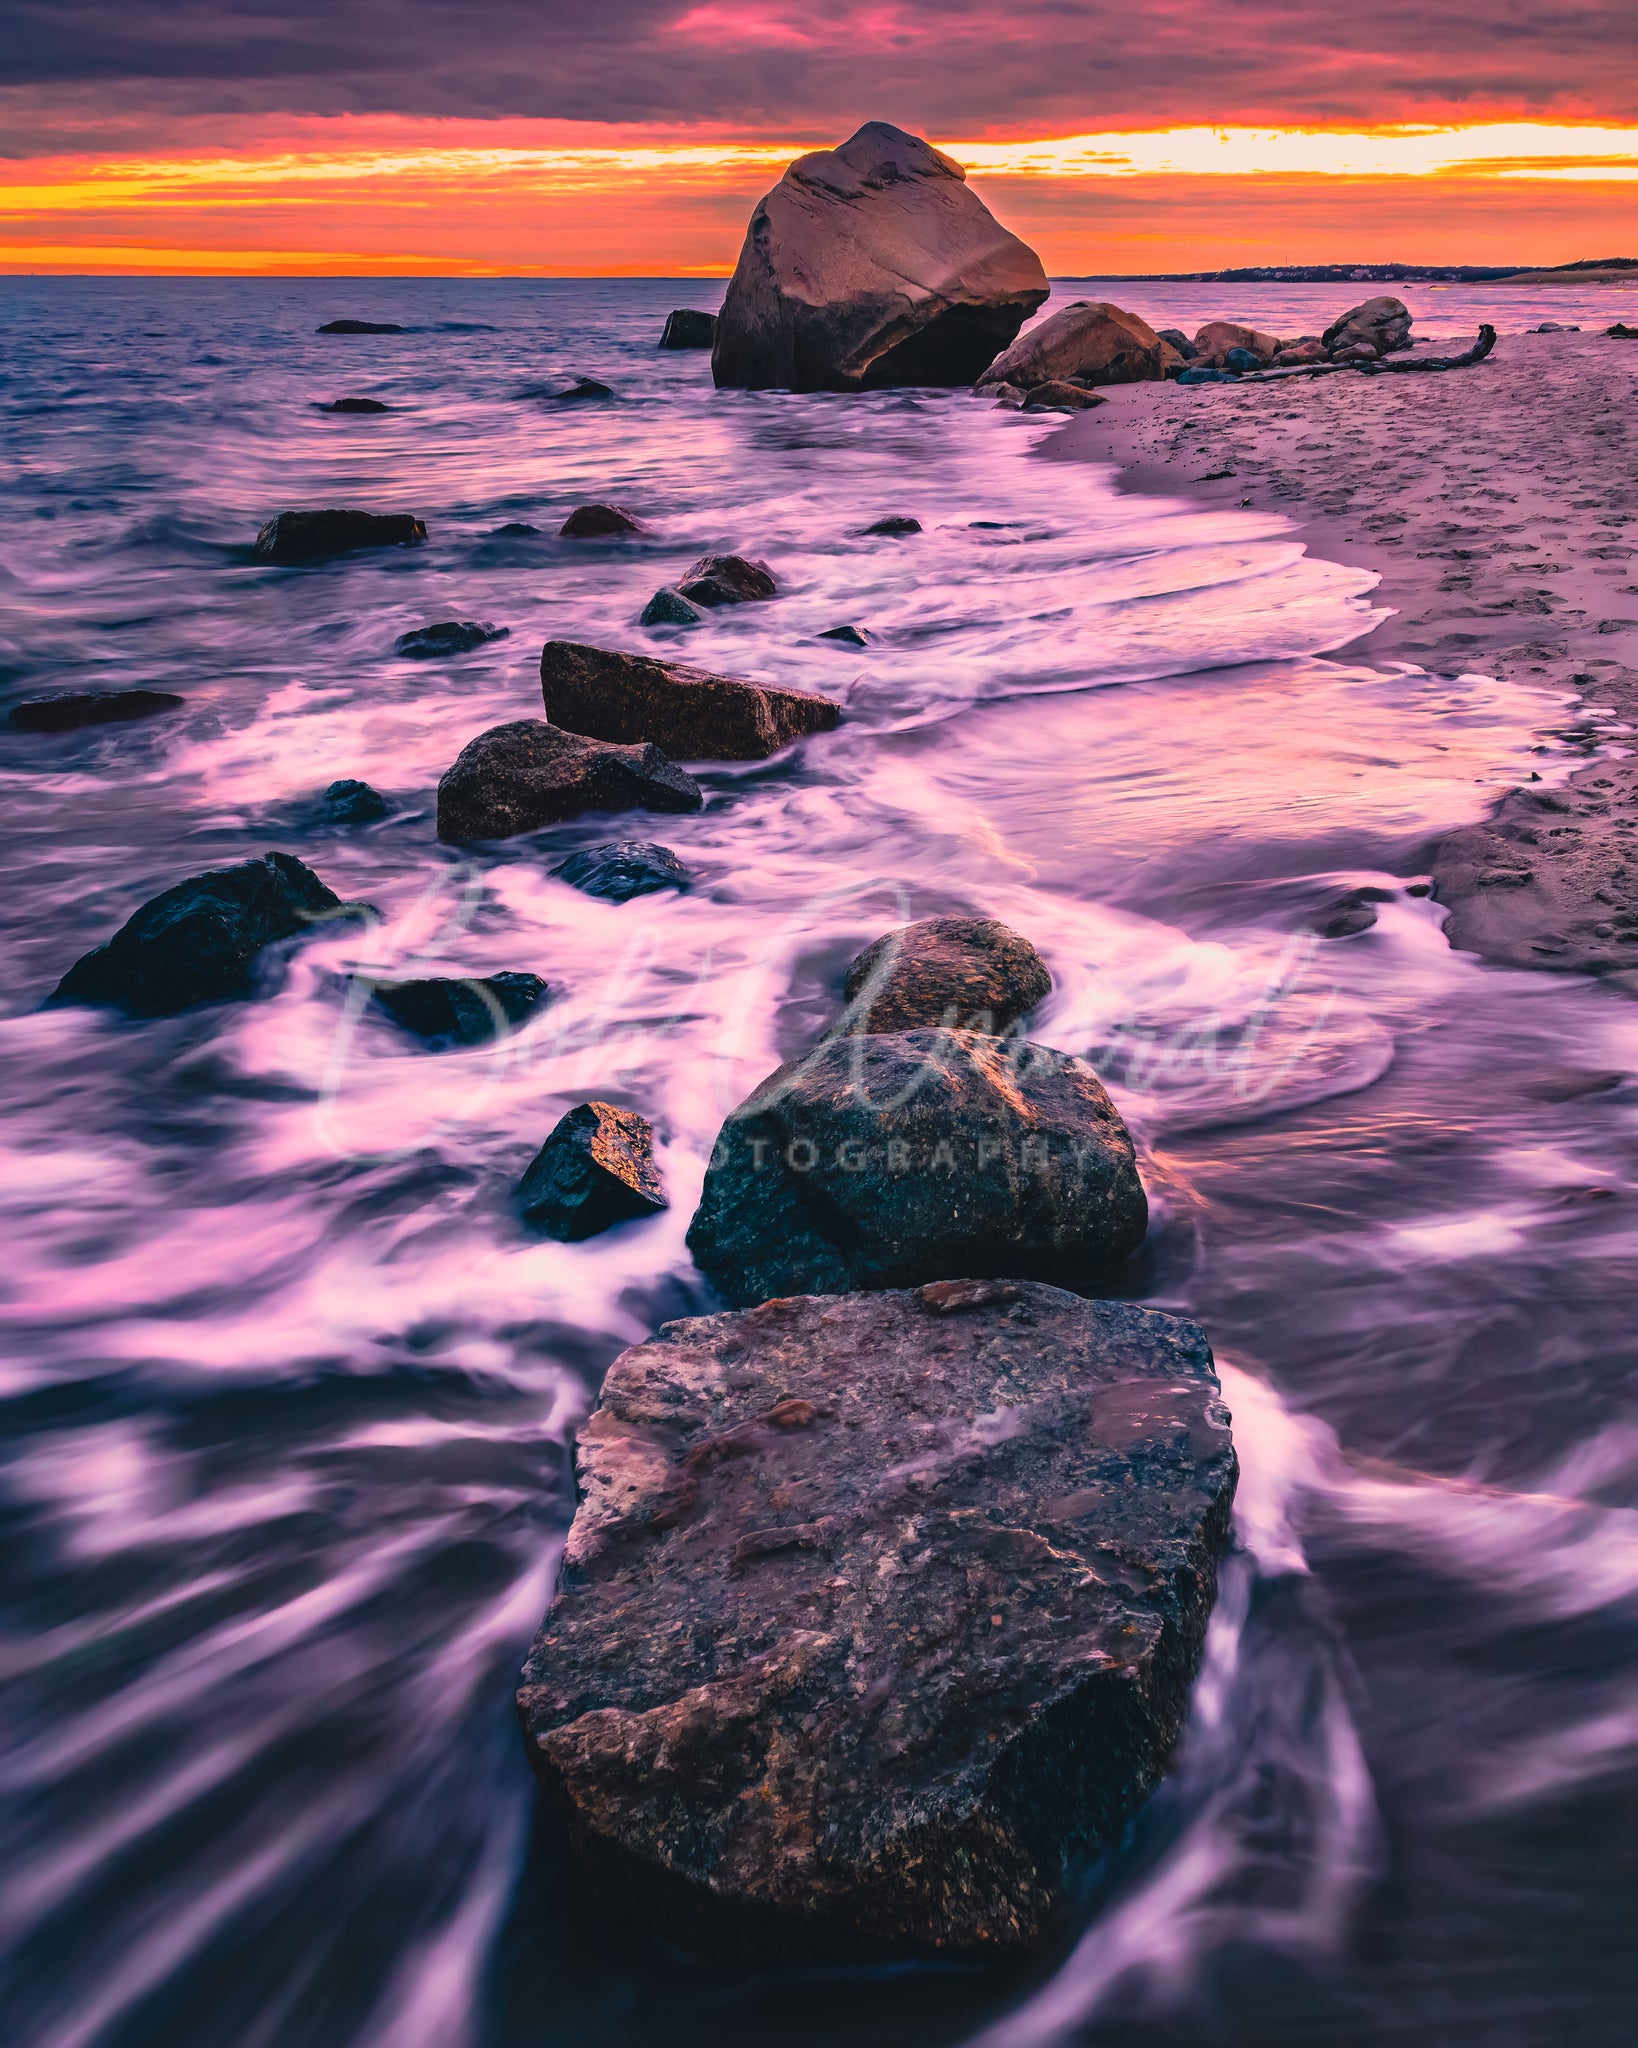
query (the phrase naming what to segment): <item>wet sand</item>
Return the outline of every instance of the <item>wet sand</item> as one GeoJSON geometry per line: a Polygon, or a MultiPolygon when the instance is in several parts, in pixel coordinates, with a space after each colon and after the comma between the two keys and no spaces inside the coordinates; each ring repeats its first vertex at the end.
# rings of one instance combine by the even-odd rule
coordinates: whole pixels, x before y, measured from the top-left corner
{"type": "Polygon", "coordinates": [[[1114,387],[1105,406],[1074,420],[1041,451],[1058,459],[1119,462],[1122,488],[1283,513],[1313,553],[1380,573],[1376,599],[1395,615],[1333,654],[1357,663],[1413,663],[1439,673],[1485,672],[1559,693],[1542,724],[1543,747],[1581,746],[1590,765],[1548,790],[1527,783],[1503,796],[1487,822],[1437,841],[1426,856],[1452,945],[1503,964],[1613,975],[1638,992],[1638,753],[1626,757],[1638,708],[1638,344],[1591,333],[1504,336],[1488,362],[1443,374],[1324,377],[1256,385],[1114,387]]]}

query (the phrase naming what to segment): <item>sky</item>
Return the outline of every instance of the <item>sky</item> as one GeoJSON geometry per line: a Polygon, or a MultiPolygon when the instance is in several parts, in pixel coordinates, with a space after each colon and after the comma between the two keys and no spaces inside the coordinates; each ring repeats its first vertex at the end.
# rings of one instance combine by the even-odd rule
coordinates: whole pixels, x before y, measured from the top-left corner
{"type": "Polygon", "coordinates": [[[726,275],[752,205],[790,158],[879,117],[926,135],[968,167],[975,191],[1062,276],[1332,260],[1546,264],[1638,252],[1638,0],[1150,0],[281,0],[0,0],[0,271],[726,275]]]}

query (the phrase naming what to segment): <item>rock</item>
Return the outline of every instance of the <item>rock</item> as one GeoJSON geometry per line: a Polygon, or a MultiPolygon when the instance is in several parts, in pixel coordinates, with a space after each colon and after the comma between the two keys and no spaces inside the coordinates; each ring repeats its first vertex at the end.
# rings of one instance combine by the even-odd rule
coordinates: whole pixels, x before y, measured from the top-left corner
{"type": "Polygon", "coordinates": [[[1528,331],[1540,334],[1565,332],[1578,333],[1582,331],[1579,325],[1568,325],[1550,321],[1539,324],[1536,328],[1528,331]]]}
{"type": "Polygon", "coordinates": [[[1293,367],[1327,360],[1323,342],[1316,338],[1304,338],[1298,341],[1282,345],[1272,358],[1275,367],[1293,367]]]}
{"type": "Polygon", "coordinates": [[[491,537],[509,538],[535,536],[542,532],[540,528],[525,522],[509,522],[493,530],[491,537]]]}
{"type": "Polygon", "coordinates": [[[890,931],[865,948],[850,965],[843,988],[849,1007],[841,1028],[849,1032],[891,1032],[941,1026],[1006,1035],[1052,991],[1051,976],[1032,943],[997,920],[964,916],[936,916],[890,931]]]}
{"type": "Polygon", "coordinates": [[[712,370],[718,387],[845,391],[899,385],[969,386],[1049,294],[1048,280],[1036,255],[998,224],[966,184],[963,169],[924,141],[884,122],[869,122],[838,149],[799,157],[756,208],[719,318],[712,370]]]}
{"type": "Polygon", "coordinates": [[[678,586],[682,595],[697,605],[709,608],[772,599],[777,593],[776,581],[765,563],[733,555],[707,555],[700,558],[685,574],[678,586]]]}
{"type": "Polygon", "coordinates": [[[1079,385],[1063,381],[1053,381],[1036,386],[1028,392],[1023,404],[1023,410],[1073,412],[1094,408],[1107,402],[1102,396],[1079,385]]]}
{"type": "Polygon", "coordinates": [[[888,515],[877,520],[862,530],[865,536],[885,536],[890,537],[905,536],[923,531],[921,522],[916,518],[904,515],[888,515]]]}
{"type": "Polygon", "coordinates": [[[551,402],[568,402],[599,401],[612,398],[616,395],[612,387],[596,379],[579,376],[565,389],[544,394],[551,402]]]}
{"type": "Polygon", "coordinates": [[[1108,302],[1082,302],[1070,305],[1031,328],[984,370],[978,381],[980,388],[1005,383],[1027,391],[1046,384],[1077,378],[1097,386],[1162,380],[1170,354],[1168,345],[1142,318],[1108,302]]]}
{"type": "Polygon", "coordinates": [[[693,603],[672,587],[661,587],[650,599],[639,617],[639,623],[645,626],[673,625],[687,627],[703,623],[707,613],[698,605],[693,603]]]}
{"type": "Polygon", "coordinates": [[[1606,338],[1638,339],[1638,328],[1622,322],[1618,322],[1605,330],[1606,338]]]}
{"type": "Polygon", "coordinates": [[[1046,1048],[967,1031],[915,1030],[883,1035],[837,1036],[777,1070],[729,1117],[718,1138],[687,1240],[696,1260],[726,1300],[738,1307],[791,1293],[841,1293],[974,1275],[1038,1278],[1087,1292],[1102,1284],[1145,1235],[1147,1210],[1130,1137],[1094,1072],[1086,1063],[1046,1048]]]}
{"type": "Polygon", "coordinates": [[[1229,1530],[1237,1463],[1208,1345],[1195,1325],[1124,1303],[1096,1303],[1031,1283],[957,1280],[903,1292],[773,1301],[759,1309],[673,1323],[614,1362],[577,1446],[580,1498],[550,1609],[529,1654],[518,1699],[530,1760],[592,1880],[622,1911],[687,1945],[730,1945],[746,1958],[1034,1951],[1063,1931],[1095,1859],[1112,1849],[1167,1767],[1185,1717],[1229,1530]]]}
{"type": "Polygon", "coordinates": [[[318,805],[322,822],[339,825],[369,824],[387,816],[389,807],[386,798],[362,780],[347,778],[332,782],[323,793],[318,805]]]}
{"type": "Polygon", "coordinates": [[[70,693],[19,702],[11,707],[6,722],[14,730],[39,733],[57,733],[102,724],[142,719],[180,708],[187,701],[180,695],[143,689],[70,693]]]}
{"type": "Polygon", "coordinates": [[[448,658],[465,653],[496,639],[509,636],[509,628],[496,626],[489,622],[451,620],[436,623],[404,634],[396,643],[395,651],[399,656],[416,659],[448,658]]]}
{"type": "Polygon", "coordinates": [[[1361,341],[1340,346],[1331,353],[1329,360],[1341,364],[1378,361],[1379,352],[1373,344],[1367,341],[1361,341]]]}
{"type": "Polygon", "coordinates": [[[322,326],[316,331],[321,334],[377,334],[400,333],[405,331],[402,325],[353,319],[337,319],[322,326]]]}
{"type": "Polygon", "coordinates": [[[653,1157],[653,1128],[637,1113],[594,1099],[571,1110],[557,1123],[522,1179],[516,1195],[525,1219],[545,1234],[563,1241],[580,1242],[620,1222],[651,1216],[669,1207],[653,1157]]]}
{"type": "Polygon", "coordinates": [[[692,878],[689,869],[669,847],[649,842],[616,842],[593,847],[574,854],[553,870],[553,874],[581,892],[619,903],[668,889],[687,890],[692,878]]]}
{"type": "Polygon", "coordinates": [[[1174,381],[1181,386],[1194,386],[1238,381],[1238,373],[1194,363],[1180,372],[1174,381]]]}
{"type": "Polygon", "coordinates": [[[559,530],[559,536],[565,538],[599,538],[647,531],[644,521],[622,507],[604,503],[581,505],[572,511],[559,530]]]}
{"type": "Polygon", "coordinates": [[[997,385],[983,387],[995,397],[997,409],[1020,410],[1023,406],[1026,394],[1018,387],[1005,382],[997,385]]]}
{"type": "Polygon", "coordinates": [[[870,644],[871,635],[864,629],[848,623],[829,629],[824,629],[816,636],[822,639],[832,640],[860,647],[870,644]]]}
{"type": "Polygon", "coordinates": [[[108,941],[83,957],[63,976],[48,1005],[83,1004],[115,1006],[133,1017],[152,1018],[175,1014],[194,1006],[250,996],[255,991],[257,957],[263,948],[364,908],[343,903],[302,861],[279,851],[182,881],[144,903],[108,941]]]}
{"type": "Polygon", "coordinates": [[[1192,361],[1197,353],[1194,343],[1181,330],[1174,328],[1157,330],[1157,338],[1167,343],[1184,362],[1192,361]]]}
{"type": "Polygon", "coordinates": [[[1322,339],[1327,349],[1333,354],[1356,343],[1369,343],[1378,357],[1409,348],[1412,317],[1401,300],[1391,296],[1379,296],[1350,309],[1324,331],[1322,339]]]}
{"type": "Polygon", "coordinates": [[[322,404],[319,409],[328,413],[369,415],[385,413],[393,409],[385,403],[365,397],[344,397],[322,404]]]}
{"type": "Polygon", "coordinates": [[[1205,324],[1196,334],[1194,364],[1200,367],[1222,368],[1227,352],[1234,348],[1244,348],[1258,359],[1259,366],[1271,363],[1280,346],[1277,338],[1234,322],[1214,321],[1205,324]]]}
{"type": "Polygon", "coordinates": [[[817,695],[732,679],[648,656],[619,653],[566,641],[548,641],[541,656],[542,696],[547,719],[569,731],[624,744],[650,741],[675,759],[760,760],[808,733],[833,729],[840,716],[837,705],[817,695]]]}
{"type": "Polygon", "coordinates": [[[646,808],[669,813],[700,810],[704,796],[695,782],[653,745],[615,746],[581,736],[540,720],[520,720],[487,730],[470,741],[440,781],[438,793],[438,837],[449,844],[510,837],[590,811],[646,808]]]}
{"type": "Polygon", "coordinates": [[[1256,372],[1263,367],[1263,360],[1249,349],[1236,347],[1225,351],[1222,367],[1242,374],[1256,372]]]}
{"type": "Polygon", "coordinates": [[[1313,928],[1320,936],[1334,939],[1356,935],[1374,926],[1377,921],[1377,904],[1391,900],[1392,892],[1378,887],[1366,886],[1343,893],[1322,908],[1315,917],[1313,928]]]}
{"type": "Polygon", "coordinates": [[[490,1042],[525,1020],[548,996],[547,984],[534,973],[505,971],[492,976],[469,978],[424,978],[401,981],[368,980],[372,1001],[406,1031],[423,1040],[471,1046],[490,1042]]]}
{"type": "Polygon", "coordinates": [[[659,344],[661,349],[684,350],[710,349],[714,346],[717,330],[717,314],[691,309],[676,309],[668,314],[659,344]]]}
{"type": "Polygon", "coordinates": [[[414,516],[333,509],[284,511],[265,523],[258,534],[253,551],[258,558],[278,563],[306,563],[362,549],[417,545],[428,538],[424,523],[414,516]]]}

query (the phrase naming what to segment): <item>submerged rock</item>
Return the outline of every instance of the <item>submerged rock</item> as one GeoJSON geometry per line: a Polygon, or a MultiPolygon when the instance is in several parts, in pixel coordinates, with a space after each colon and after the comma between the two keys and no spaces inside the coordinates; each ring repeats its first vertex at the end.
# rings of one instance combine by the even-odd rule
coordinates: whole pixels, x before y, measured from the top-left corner
{"type": "Polygon", "coordinates": [[[1368,344],[1378,357],[1409,348],[1412,317],[1402,301],[1394,296],[1378,296],[1351,308],[1325,330],[1322,338],[1325,348],[1334,355],[1356,344],[1368,344]]]}
{"type": "Polygon", "coordinates": [[[649,842],[617,842],[589,848],[573,855],[551,871],[558,878],[585,893],[619,903],[670,888],[686,891],[692,878],[687,867],[669,847],[649,842]]]}
{"type": "Polygon", "coordinates": [[[892,1032],[930,1027],[955,1027],[988,1034],[1006,1034],[1051,993],[1051,976],[1032,943],[997,920],[964,916],[937,916],[890,931],[862,951],[849,968],[843,988],[850,1007],[838,1029],[851,1033],[892,1032]]]}
{"type": "Polygon", "coordinates": [[[492,530],[491,537],[516,538],[538,536],[542,530],[530,523],[513,521],[492,530]]]}
{"type": "Polygon", "coordinates": [[[706,612],[672,587],[661,587],[649,600],[639,618],[639,623],[645,626],[671,625],[686,627],[697,625],[704,621],[706,612]]]}
{"type": "Polygon", "coordinates": [[[715,342],[718,322],[716,314],[692,309],[674,309],[667,317],[659,344],[661,349],[680,350],[711,349],[715,342]]]}
{"type": "Polygon", "coordinates": [[[541,656],[542,695],[547,719],[571,732],[620,743],[652,742],[675,759],[762,759],[807,733],[831,729],[839,721],[838,707],[825,697],[722,677],[681,664],[564,641],[548,641],[541,656]]]}
{"type": "Polygon", "coordinates": [[[451,620],[439,622],[404,634],[396,644],[395,651],[399,656],[414,659],[436,659],[457,656],[509,634],[509,628],[488,622],[451,620]]]}
{"type": "Polygon", "coordinates": [[[317,807],[322,822],[340,825],[368,824],[379,821],[387,815],[389,807],[386,798],[362,780],[344,778],[331,783],[319,798],[317,807]]]}
{"type": "Polygon", "coordinates": [[[369,979],[371,1000],[404,1030],[426,1041],[470,1045],[489,1043],[522,1022],[549,996],[546,982],[531,972],[504,971],[493,976],[464,978],[433,977],[396,981],[369,979]]]}
{"type": "Polygon", "coordinates": [[[1048,280],[1036,255],[1000,225],[966,184],[963,169],[924,141],[884,122],[869,122],[840,148],[799,157],[755,209],[719,319],[712,369],[717,386],[844,391],[895,385],[968,386],[1049,294],[1048,280]]]}
{"type": "Polygon", "coordinates": [[[906,515],[888,515],[877,520],[862,530],[866,536],[899,537],[919,533],[923,530],[921,521],[906,515]]]}
{"type": "Polygon", "coordinates": [[[516,1195],[525,1219],[545,1234],[563,1241],[580,1242],[621,1222],[640,1219],[663,1211],[668,1205],[653,1157],[653,1131],[649,1123],[635,1112],[596,1100],[576,1106],[559,1121],[524,1175],[516,1195]]]}
{"type": "Polygon", "coordinates": [[[63,978],[47,1003],[110,1005],[142,1019],[172,1015],[197,1005],[247,997],[256,991],[258,954],[267,946],[366,909],[340,900],[301,860],[277,851],[182,881],[142,905],[108,942],[82,957],[63,978]]]}
{"type": "Polygon", "coordinates": [[[833,628],[821,630],[817,637],[822,639],[840,642],[859,647],[863,647],[870,644],[870,636],[867,630],[851,624],[845,624],[833,628]]]}
{"type": "Polygon", "coordinates": [[[1024,1276],[1088,1291],[1102,1285],[1145,1236],[1148,1209],[1127,1130],[1090,1065],[1044,1047],[966,1031],[911,1030],[892,1034],[837,1036],[774,1072],[726,1121],[716,1143],[687,1241],[698,1264],[729,1302],[741,1306],[791,1293],[841,1293],[974,1275],[1024,1276]]]}
{"type": "Polygon", "coordinates": [[[1095,1303],[1027,1282],[954,1280],[906,1292],[775,1300],[758,1309],[673,1323],[614,1362],[577,1447],[580,1499],[551,1606],[529,1654],[517,1699],[531,1762],[594,1883],[673,1939],[730,1945],[751,1956],[1032,1951],[1062,1930],[1093,1860],[1113,1847],[1166,1768],[1182,1726],[1229,1533],[1237,1463],[1208,1343],[1195,1325],[1123,1303],[1095,1303]]]}
{"type": "Polygon", "coordinates": [[[613,398],[615,394],[613,388],[598,380],[583,376],[577,378],[565,389],[543,394],[552,402],[598,401],[613,398]]]}
{"type": "Polygon", "coordinates": [[[58,733],[103,724],[143,719],[179,708],[187,701],[180,695],[143,689],[70,693],[19,702],[10,708],[6,723],[14,730],[38,733],[58,733]]]}
{"type": "Polygon", "coordinates": [[[405,331],[403,327],[395,323],[375,322],[349,318],[343,318],[326,323],[316,331],[321,334],[378,334],[401,333],[405,331]]]}
{"type": "Polygon", "coordinates": [[[258,558],[282,564],[307,563],[363,549],[418,545],[428,538],[424,523],[418,518],[402,514],[376,514],[362,511],[329,509],[284,511],[265,523],[257,535],[254,551],[258,558]]]}
{"type": "Polygon", "coordinates": [[[438,837],[452,843],[510,837],[590,811],[646,808],[669,813],[701,809],[704,797],[698,786],[655,745],[611,745],[539,720],[520,720],[489,729],[470,741],[440,781],[438,792],[438,837]]]}
{"type": "Polygon", "coordinates": [[[698,605],[710,608],[771,599],[777,594],[777,584],[767,564],[734,555],[708,555],[701,558],[687,571],[678,586],[683,596],[698,605]]]}
{"type": "Polygon", "coordinates": [[[328,413],[370,415],[386,413],[393,408],[380,401],[365,397],[342,397],[323,404],[318,408],[328,413]]]}
{"type": "Polygon", "coordinates": [[[1109,302],[1082,302],[1071,304],[1030,329],[984,370],[978,381],[980,388],[1004,384],[1029,392],[1039,386],[1079,379],[1097,386],[1161,380],[1173,350],[1143,319],[1109,302]]]}
{"type": "Polygon", "coordinates": [[[623,507],[600,502],[579,506],[571,512],[559,530],[559,538],[600,538],[647,531],[643,521],[623,507]]]}

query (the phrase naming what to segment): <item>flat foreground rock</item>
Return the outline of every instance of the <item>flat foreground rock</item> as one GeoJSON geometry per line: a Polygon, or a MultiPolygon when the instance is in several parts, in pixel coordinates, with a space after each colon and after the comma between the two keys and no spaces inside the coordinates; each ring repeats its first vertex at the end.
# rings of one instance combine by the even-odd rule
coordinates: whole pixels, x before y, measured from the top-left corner
{"type": "Polygon", "coordinates": [[[966,1031],[911,1030],[887,1035],[840,1036],[775,1071],[727,1120],[718,1138],[688,1237],[689,1250],[725,1298],[740,1307],[784,1294],[841,1293],[974,1275],[1025,1276],[1088,1292],[1099,1287],[1144,1238],[1148,1212],[1129,1133],[1090,1065],[1049,1048],[966,1031]]]}
{"type": "Polygon", "coordinates": [[[590,811],[621,811],[642,807],[671,813],[701,809],[704,799],[699,787],[655,745],[611,745],[539,720],[522,720],[489,729],[469,742],[438,784],[438,837],[453,843],[513,836],[590,811]]]}
{"type": "Polygon", "coordinates": [[[1196,1326],[1125,1304],[1095,1303],[1030,1283],[953,1281],[909,1292],[771,1301],[760,1309],[671,1324],[615,1362],[579,1444],[580,1499],[553,1604],[530,1653],[518,1699],[532,1764],[591,1869],[618,1884],[622,1905],[685,1937],[729,1937],[756,1951],[1027,1950],[1055,1931],[1090,1860],[1113,1842],[1162,1774],[1184,1718],[1228,1530],[1237,1465],[1208,1345],[1196,1326]]]}
{"type": "Polygon", "coordinates": [[[762,759],[803,735],[833,728],[840,716],[837,705],[817,695],[722,677],[689,666],[562,641],[548,641],[541,656],[542,696],[547,719],[568,731],[623,744],[651,742],[676,759],[762,759]]]}

